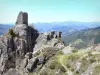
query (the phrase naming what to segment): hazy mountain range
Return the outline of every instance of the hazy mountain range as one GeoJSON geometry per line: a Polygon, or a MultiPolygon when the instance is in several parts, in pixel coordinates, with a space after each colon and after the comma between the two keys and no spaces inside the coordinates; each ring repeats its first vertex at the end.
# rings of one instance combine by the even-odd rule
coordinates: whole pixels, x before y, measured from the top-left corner
{"type": "Polygon", "coordinates": [[[0,34],[6,33],[8,30],[10,28],[14,25],[12,24],[0,24],[0,34]]]}
{"type": "Polygon", "coordinates": [[[63,36],[62,38],[66,44],[67,45],[71,44],[71,45],[75,47],[80,48],[88,46],[96,45],[96,44],[100,43],[100,27],[98,27],[96,28],[85,29],[83,30],[77,31],[67,36],[68,35],[63,36]]]}
{"type": "MultiPolygon", "coordinates": [[[[52,30],[56,31],[60,31],[63,32],[64,35],[68,35],[74,32],[85,29],[99,27],[100,26],[100,22],[82,22],[70,21],[67,21],[63,22],[58,22],[44,23],[39,22],[41,23],[33,23],[33,25],[39,32],[43,32],[54,31],[52,30]]],[[[0,24],[0,34],[1,34],[5,33],[8,29],[14,25],[15,24],[0,24]]]]}
{"type": "Polygon", "coordinates": [[[65,26],[75,29],[81,30],[82,29],[91,28],[95,27],[100,26],[100,22],[83,22],[71,21],[68,21],[64,22],[58,22],[44,23],[34,23],[34,27],[35,25],[37,29],[38,28],[41,29],[39,28],[44,29],[44,32],[46,28],[46,31],[49,27],[49,29],[53,27],[53,26],[57,26],[55,27],[60,26],[65,26]]]}

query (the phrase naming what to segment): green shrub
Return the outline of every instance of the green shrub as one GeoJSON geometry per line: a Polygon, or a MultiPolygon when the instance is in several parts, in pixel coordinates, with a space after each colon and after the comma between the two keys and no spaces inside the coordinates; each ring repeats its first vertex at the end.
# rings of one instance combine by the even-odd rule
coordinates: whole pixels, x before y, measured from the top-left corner
{"type": "Polygon", "coordinates": [[[14,33],[13,29],[9,29],[8,34],[13,37],[18,36],[14,33]]]}
{"type": "Polygon", "coordinates": [[[68,61],[69,59],[73,62],[79,59],[81,57],[79,55],[72,53],[74,54],[70,54],[68,57],[68,61]]]}
{"type": "Polygon", "coordinates": [[[56,75],[54,70],[51,70],[47,68],[43,69],[42,69],[39,74],[40,75],[56,75]]]}
{"type": "Polygon", "coordinates": [[[50,62],[49,67],[51,69],[55,69],[58,63],[56,60],[54,60],[50,62]]]}
{"type": "Polygon", "coordinates": [[[90,63],[92,63],[96,61],[94,58],[92,58],[88,61],[90,61],[90,63]]]}
{"type": "Polygon", "coordinates": [[[74,70],[74,68],[71,68],[72,73],[74,70]]]}
{"type": "Polygon", "coordinates": [[[55,55],[57,51],[57,50],[54,49],[56,48],[49,47],[47,49],[46,47],[43,51],[42,49],[42,54],[45,58],[47,60],[51,57],[55,55]]]}
{"type": "Polygon", "coordinates": [[[57,52],[56,55],[63,55],[64,54],[61,50],[57,52]]]}
{"type": "Polygon", "coordinates": [[[79,74],[79,71],[76,71],[76,74],[79,74]]]}
{"type": "Polygon", "coordinates": [[[74,53],[78,52],[78,50],[72,50],[73,54],[74,53]]]}
{"type": "Polygon", "coordinates": [[[88,52],[88,56],[92,56],[91,52],[88,52]]]}
{"type": "Polygon", "coordinates": [[[66,69],[60,64],[59,63],[56,67],[56,69],[61,71],[62,72],[66,72],[66,69]]]}
{"type": "Polygon", "coordinates": [[[68,68],[72,67],[70,65],[70,64],[67,63],[66,66],[68,68]]]}

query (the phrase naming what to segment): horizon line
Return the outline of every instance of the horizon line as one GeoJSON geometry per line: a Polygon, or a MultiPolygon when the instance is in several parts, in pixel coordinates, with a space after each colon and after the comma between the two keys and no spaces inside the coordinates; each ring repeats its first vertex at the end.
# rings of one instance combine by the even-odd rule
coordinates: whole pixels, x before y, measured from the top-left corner
{"type": "MultiPolygon", "coordinates": [[[[61,22],[59,23],[64,22],[86,22],[84,23],[88,22],[86,23],[93,22],[98,22],[99,24],[100,21],[55,21],[49,22],[45,22],[39,21],[41,22],[29,22],[28,24],[41,23],[57,23],[61,22]]],[[[14,23],[12,22],[5,23],[7,22],[3,23],[1,22],[0,24],[15,24],[15,21],[14,23]]]]}

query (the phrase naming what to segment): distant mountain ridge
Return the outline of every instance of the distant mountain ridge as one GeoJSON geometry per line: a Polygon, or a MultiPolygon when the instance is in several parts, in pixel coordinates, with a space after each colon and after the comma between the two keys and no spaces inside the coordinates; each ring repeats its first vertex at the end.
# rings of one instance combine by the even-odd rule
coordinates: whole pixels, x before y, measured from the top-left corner
{"type": "Polygon", "coordinates": [[[10,24],[0,24],[0,34],[3,34],[7,32],[9,28],[10,28],[14,25],[10,24]]]}
{"type": "Polygon", "coordinates": [[[90,28],[94,28],[100,26],[100,22],[84,22],[70,21],[66,21],[64,22],[58,22],[44,23],[34,23],[34,25],[35,27],[43,30],[43,28],[45,32],[46,31],[53,29],[52,30],[57,27],[58,29],[58,27],[62,27],[66,26],[70,28],[80,30],[90,28]]]}
{"type": "MultiPolygon", "coordinates": [[[[67,21],[63,22],[57,22],[43,23],[39,22],[41,23],[33,23],[33,25],[39,32],[43,32],[54,31],[60,31],[64,34],[62,35],[67,35],[72,34],[72,33],[80,30],[92,28],[99,27],[100,26],[100,22],[84,22],[70,21],[67,21]]],[[[13,26],[13,24],[0,24],[0,33],[2,34],[8,30],[9,28],[13,26]]]]}
{"type": "Polygon", "coordinates": [[[71,44],[73,46],[81,47],[92,46],[92,45],[100,43],[100,27],[96,27],[96,28],[85,29],[83,30],[77,31],[69,35],[66,35],[62,37],[62,38],[67,45],[71,44]],[[77,44],[77,42],[78,42],[78,43],[77,44]]]}
{"type": "Polygon", "coordinates": [[[92,28],[99,27],[100,26],[100,22],[81,22],[71,21],[67,21],[65,22],[58,22],[44,23],[35,23],[33,24],[38,31],[41,32],[55,31],[61,31],[63,36],[66,35],[68,35],[80,30],[92,28]]]}

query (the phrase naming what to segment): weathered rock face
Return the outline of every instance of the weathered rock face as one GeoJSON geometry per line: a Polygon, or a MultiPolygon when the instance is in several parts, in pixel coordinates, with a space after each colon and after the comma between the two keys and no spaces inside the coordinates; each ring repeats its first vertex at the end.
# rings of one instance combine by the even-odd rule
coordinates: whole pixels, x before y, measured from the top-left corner
{"type": "Polygon", "coordinates": [[[25,55],[27,52],[32,52],[34,47],[34,45],[36,42],[36,40],[38,36],[38,31],[30,26],[26,25],[28,24],[28,14],[24,12],[20,12],[17,19],[17,22],[14,28],[14,32],[20,37],[22,37],[20,38],[24,41],[21,42],[22,47],[23,45],[24,47],[23,46],[24,52],[25,55]]]}
{"type": "Polygon", "coordinates": [[[35,43],[34,51],[36,51],[43,48],[44,47],[55,47],[60,49],[64,47],[64,44],[62,40],[61,42],[61,32],[57,32],[54,31],[50,32],[40,33],[39,36],[36,41],[37,43],[36,45],[35,43]]]}
{"type": "Polygon", "coordinates": [[[36,68],[38,61],[37,57],[33,57],[35,58],[30,59],[27,66],[26,67],[29,72],[31,72],[36,68]]]}
{"type": "Polygon", "coordinates": [[[38,36],[38,31],[30,26],[28,26],[28,14],[25,12],[20,12],[17,18],[17,20],[16,25],[12,28],[14,33],[17,35],[15,37],[11,36],[4,36],[0,37],[0,74],[3,74],[11,68],[18,68],[16,69],[20,68],[20,65],[19,65],[22,61],[24,58],[25,54],[29,52],[33,52],[33,49],[36,42],[36,40],[38,36]]]}

